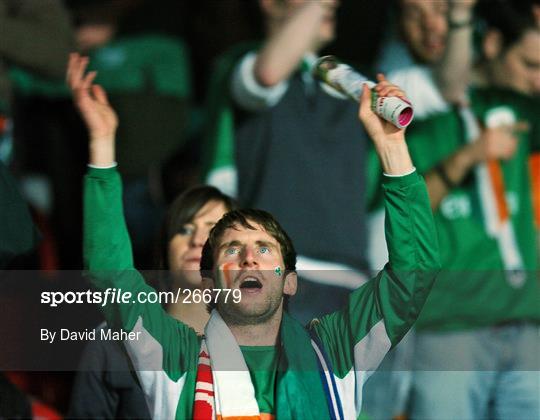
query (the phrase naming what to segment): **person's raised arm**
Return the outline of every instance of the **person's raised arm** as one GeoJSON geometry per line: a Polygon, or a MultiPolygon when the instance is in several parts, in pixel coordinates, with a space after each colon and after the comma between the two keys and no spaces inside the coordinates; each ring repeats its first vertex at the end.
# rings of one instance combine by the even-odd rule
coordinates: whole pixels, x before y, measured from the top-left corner
{"type": "Polygon", "coordinates": [[[467,175],[476,165],[494,160],[507,160],[512,157],[517,149],[518,141],[515,135],[526,128],[522,123],[518,123],[511,127],[505,127],[487,128],[483,129],[479,138],[475,141],[464,146],[452,155],[437,165],[431,170],[425,174],[425,179],[430,199],[431,209],[436,210],[446,195],[450,193],[452,189],[460,185],[463,180],[467,175]]]}
{"type": "Polygon", "coordinates": [[[93,71],[85,75],[88,59],[72,53],[68,64],[67,81],[73,93],[74,101],[87,126],[90,138],[90,167],[85,178],[84,191],[84,260],[94,286],[101,291],[102,301],[101,307],[109,326],[118,328],[136,338],[123,340],[144,391],[152,418],[173,418],[176,411],[177,402],[183,388],[183,383],[177,380],[186,372],[194,376],[199,344],[195,331],[167,314],[154,296],[159,296],[134,268],[130,240],[123,214],[121,178],[115,167],[114,141],[118,122],[115,112],[109,104],[105,91],[92,83],[96,75],[93,71]],[[122,301],[107,299],[112,288],[122,294],[122,301]],[[168,398],[163,399],[163,393],[167,393],[168,398]]]}
{"type": "Polygon", "coordinates": [[[288,89],[289,78],[299,66],[305,54],[310,52],[314,53],[326,42],[331,35],[324,30],[325,21],[329,22],[334,19],[334,10],[337,6],[337,0],[309,1],[297,4],[280,0],[261,0],[260,4],[266,19],[268,35],[260,50],[246,54],[236,65],[230,79],[230,90],[232,98],[239,107],[250,112],[263,110],[278,103],[288,89]]]}
{"type": "Polygon", "coordinates": [[[464,103],[466,96],[466,90],[469,83],[469,76],[471,72],[473,61],[473,47],[472,43],[473,25],[473,10],[477,0],[449,0],[448,25],[449,25],[448,34],[445,52],[443,58],[435,67],[434,72],[437,84],[445,100],[450,103],[464,103]]]}
{"type": "MultiPolygon", "coordinates": [[[[321,23],[331,8],[335,7],[333,2],[315,1],[308,1],[298,7],[290,16],[282,18],[275,16],[277,2],[272,1],[268,2],[263,0],[261,7],[265,8],[270,20],[270,35],[257,55],[254,68],[254,77],[261,85],[266,87],[273,86],[288,78],[298,66],[305,53],[315,50],[321,23]],[[287,21],[281,22],[281,18],[287,21]]],[[[283,2],[281,8],[289,7],[283,2]]]]}
{"type": "MultiPolygon", "coordinates": [[[[384,172],[383,183],[385,202],[385,233],[389,257],[389,261],[378,275],[351,294],[346,307],[313,323],[312,327],[321,340],[330,359],[336,376],[344,381],[354,377],[354,386],[360,386],[377,367],[388,350],[397,344],[414,323],[427,298],[440,266],[437,238],[425,183],[414,167],[406,145],[404,129],[399,129],[378,117],[371,109],[371,92],[364,86],[359,116],[373,142],[384,172]]],[[[404,93],[397,87],[385,81],[384,76],[378,75],[379,82],[375,89],[379,96],[396,96],[404,98],[404,93]]]]}
{"type": "MultiPolygon", "coordinates": [[[[414,169],[405,140],[405,130],[397,128],[395,125],[378,117],[371,109],[371,92],[364,83],[359,113],[359,117],[373,142],[376,151],[382,165],[383,171],[386,175],[395,176],[410,174],[414,169]]],[[[374,88],[379,97],[387,97],[396,96],[405,99],[405,93],[396,86],[387,81],[381,73],[377,77],[379,83],[374,88]]]]}
{"type": "MultiPolygon", "coordinates": [[[[123,213],[121,179],[116,169],[115,154],[115,138],[118,121],[117,115],[109,103],[106,93],[102,87],[93,83],[97,73],[93,71],[86,73],[89,59],[73,52],[69,58],[66,76],[67,83],[72,92],[74,103],[87,127],[89,138],[89,168],[84,187],[84,258],[86,268],[93,272],[99,272],[105,270],[124,270],[133,268],[132,248],[123,213]]],[[[108,281],[110,276],[103,276],[108,281]]]]}
{"type": "Polygon", "coordinates": [[[106,93],[102,87],[93,83],[97,73],[94,71],[85,73],[89,61],[88,57],[83,57],[75,53],[70,54],[66,76],[67,82],[72,92],[74,102],[82,117],[87,127],[89,135],[89,164],[93,166],[107,168],[115,165],[115,137],[118,124],[118,119],[114,110],[110,105],[106,93]]]}
{"type": "MultiPolygon", "coordinates": [[[[389,263],[384,271],[391,269],[393,273],[398,275],[402,272],[408,274],[412,271],[435,271],[438,267],[438,247],[425,183],[417,173],[411,159],[406,142],[404,129],[399,129],[389,122],[384,120],[376,115],[371,108],[371,91],[364,85],[360,108],[359,117],[372,141],[380,161],[384,175],[383,180],[383,187],[385,194],[385,208],[386,212],[385,231],[389,256],[389,263]],[[416,224],[423,225],[412,230],[404,228],[403,221],[399,216],[405,214],[408,219],[409,227],[416,224]],[[414,252],[404,250],[412,244],[417,248],[414,252]],[[408,245],[404,247],[404,240],[407,236],[408,245]],[[412,196],[417,196],[413,201],[412,196]]],[[[374,88],[379,97],[387,97],[396,96],[406,100],[405,93],[398,87],[386,81],[383,75],[379,74],[377,78],[379,83],[374,88]]]]}

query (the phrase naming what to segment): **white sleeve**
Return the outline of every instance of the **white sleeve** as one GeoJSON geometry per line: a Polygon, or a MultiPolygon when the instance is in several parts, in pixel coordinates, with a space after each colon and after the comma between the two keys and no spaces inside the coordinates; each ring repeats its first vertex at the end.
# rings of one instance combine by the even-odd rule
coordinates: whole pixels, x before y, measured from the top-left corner
{"type": "Polygon", "coordinates": [[[103,166],[98,165],[94,165],[89,163],[86,165],[90,168],[99,169],[108,169],[113,168],[117,166],[117,162],[113,162],[109,165],[103,166]]]}
{"type": "Polygon", "coordinates": [[[207,175],[205,183],[209,185],[218,188],[222,192],[227,195],[234,198],[238,198],[238,182],[237,180],[238,176],[236,168],[233,164],[212,169],[207,175]]]}
{"type": "Polygon", "coordinates": [[[396,70],[388,74],[388,80],[405,91],[406,95],[413,105],[415,118],[424,119],[434,114],[447,111],[449,106],[443,97],[435,83],[432,72],[429,68],[422,66],[412,66],[396,70]]]}
{"type": "Polygon", "coordinates": [[[234,71],[231,81],[231,91],[232,97],[236,104],[248,111],[259,111],[276,105],[284,95],[288,88],[288,81],[285,80],[273,86],[267,87],[263,86],[255,79],[254,68],[257,55],[254,51],[246,55],[239,63],[234,71]]]}
{"type": "Polygon", "coordinates": [[[414,167],[410,170],[402,174],[392,175],[393,174],[388,174],[384,172],[383,173],[384,176],[392,178],[401,177],[403,177],[411,174],[416,171],[416,167],[412,166],[414,167]]]}

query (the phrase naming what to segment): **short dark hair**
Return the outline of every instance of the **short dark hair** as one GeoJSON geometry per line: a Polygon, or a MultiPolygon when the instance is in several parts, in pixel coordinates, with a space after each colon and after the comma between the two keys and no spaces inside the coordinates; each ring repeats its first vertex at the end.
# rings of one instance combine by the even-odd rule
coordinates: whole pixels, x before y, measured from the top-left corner
{"type": "Polygon", "coordinates": [[[508,49],[517,42],[519,42],[525,33],[529,30],[537,28],[536,21],[533,15],[532,8],[534,1],[530,0],[525,0],[521,3],[514,4],[508,0],[490,0],[479,2],[477,9],[478,15],[481,19],[481,31],[484,32],[488,30],[496,30],[501,34],[503,50],[508,49]]]}
{"type": "Polygon", "coordinates": [[[168,209],[161,229],[159,245],[159,268],[162,270],[169,270],[168,247],[171,240],[176,234],[180,232],[185,224],[192,222],[197,213],[209,202],[218,202],[223,204],[227,211],[235,210],[237,206],[235,200],[223,193],[215,187],[203,185],[190,188],[176,198],[171,204],[168,209]]]}
{"type": "Polygon", "coordinates": [[[296,271],[296,252],[290,238],[286,232],[272,215],[266,211],[255,209],[242,209],[231,211],[224,215],[220,221],[213,227],[203,248],[200,267],[202,277],[212,277],[212,271],[214,267],[214,252],[216,248],[220,243],[225,231],[239,225],[245,228],[255,230],[253,223],[259,224],[271,236],[278,241],[285,266],[285,274],[292,271],[296,271]]]}

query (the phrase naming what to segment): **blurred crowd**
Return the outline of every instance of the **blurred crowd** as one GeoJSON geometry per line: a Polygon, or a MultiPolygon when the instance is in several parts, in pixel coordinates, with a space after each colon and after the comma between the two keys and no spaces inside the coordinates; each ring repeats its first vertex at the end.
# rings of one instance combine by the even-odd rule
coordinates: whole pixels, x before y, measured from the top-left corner
{"type": "MultiPolygon", "coordinates": [[[[358,125],[358,104],[312,77],[315,59],[332,53],[374,80],[378,72],[405,91],[416,113],[405,137],[417,171],[425,177],[437,229],[443,269],[413,331],[391,352],[367,385],[364,400],[364,419],[466,419],[471,418],[540,419],[539,329],[540,315],[540,0],[320,0],[233,0],[188,2],[137,0],[0,0],[0,270],[83,270],[83,181],[89,161],[89,138],[100,140],[95,133],[89,133],[65,81],[69,53],[77,52],[88,57],[88,70],[97,72],[94,80],[106,93],[119,123],[113,155],[123,182],[124,218],[131,238],[135,268],[171,271],[162,288],[199,288],[200,280],[181,273],[197,269],[209,226],[234,207],[260,208],[272,212],[291,236],[298,252],[299,290],[289,303],[289,312],[303,323],[344,306],[350,291],[362,285],[387,262],[380,164],[366,133],[358,125]]],[[[93,344],[81,354],[81,372],[5,372],[0,374],[0,417],[83,418],[128,418],[149,416],[124,352],[116,346],[93,344]],[[125,365],[124,374],[105,374],[107,364],[125,365]]],[[[197,319],[199,308],[168,307],[169,314],[181,320],[197,319]]],[[[205,327],[192,321],[197,332],[205,327]]]]}

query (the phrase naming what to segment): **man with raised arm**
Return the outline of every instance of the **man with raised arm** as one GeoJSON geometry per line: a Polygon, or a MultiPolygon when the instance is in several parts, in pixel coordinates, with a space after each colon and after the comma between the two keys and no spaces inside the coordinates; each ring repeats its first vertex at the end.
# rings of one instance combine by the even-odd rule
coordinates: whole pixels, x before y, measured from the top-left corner
{"type": "MultiPolygon", "coordinates": [[[[350,294],[347,305],[339,311],[312,321],[307,330],[284,311],[284,300],[296,293],[296,254],[290,238],[270,214],[260,210],[241,210],[228,213],[214,227],[203,249],[201,271],[207,288],[212,290],[210,306],[214,307],[204,336],[198,336],[193,329],[167,315],[158,303],[141,303],[140,298],[149,296],[153,291],[133,267],[125,226],[110,223],[122,209],[121,200],[111,200],[110,180],[118,175],[110,154],[111,144],[114,140],[117,120],[104,91],[92,83],[95,73],[85,74],[87,59],[72,54],[68,70],[68,81],[90,133],[90,167],[85,183],[85,260],[96,288],[113,288],[132,294],[127,303],[108,304],[104,309],[108,322],[134,334],[138,339],[126,340],[125,344],[144,390],[151,413],[155,418],[202,419],[254,418],[259,419],[356,418],[361,409],[363,384],[388,350],[397,343],[414,323],[432,286],[439,263],[437,242],[424,181],[416,172],[409,156],[403,131],[380,119],[370,110],[370,91],[365,87],[362,97],[359,117],[373,141],[383,166],[387,216],[386,232],[389,251],[389,263],[375,278],[350,294]]],[[[403,92],[380,76],[376,91],[381,96],[404,96],[403,92]]]]}

